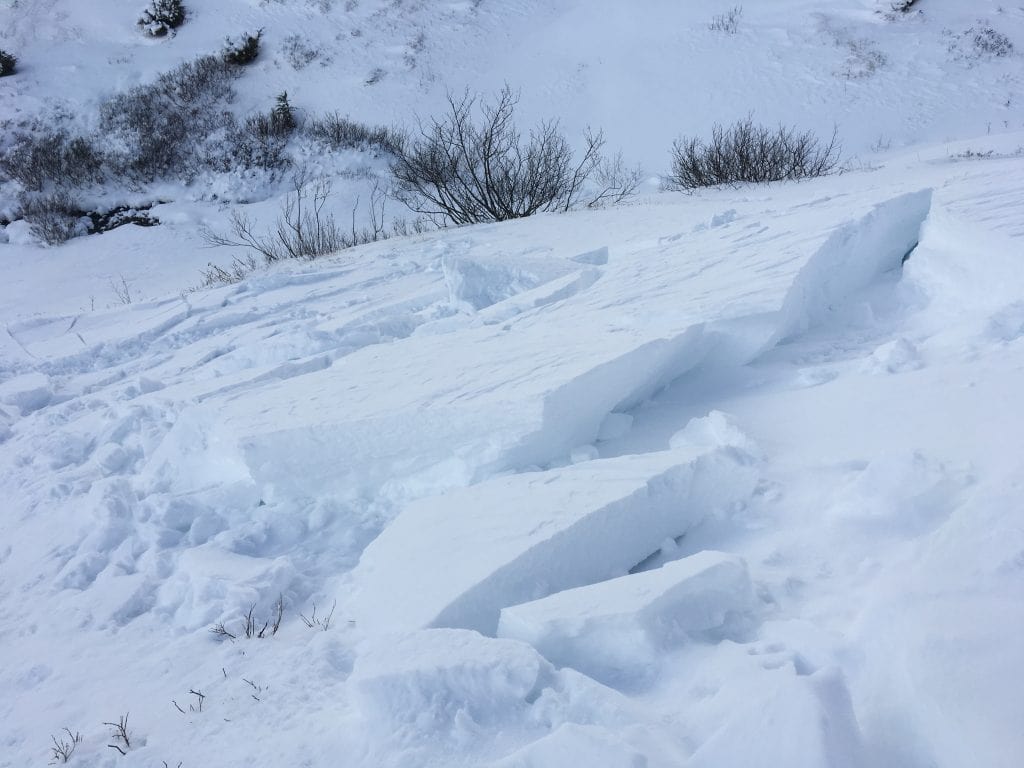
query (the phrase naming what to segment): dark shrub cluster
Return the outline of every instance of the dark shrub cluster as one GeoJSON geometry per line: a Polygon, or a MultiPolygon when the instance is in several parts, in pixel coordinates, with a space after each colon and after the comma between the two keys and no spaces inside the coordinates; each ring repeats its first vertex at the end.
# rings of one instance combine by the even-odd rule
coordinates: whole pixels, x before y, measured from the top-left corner
{"type": "Polygon", "coordinates": [[[14,74],[17,62],[17,58],[12,54],[0,49],[0,77],[8,76],[14,74]]]}
{"type": "Polygon", "coordinates": [[[235,41],[229,38],[226,42],[222,55],[223,60],[227,63],[237,66],[245,66],[256,60],[260,51],[260,44],[263,30],[259,29],[255,34],[243,34],[239,40],[235,41]]]}
{"type": "Polygon", "coordinates": [[[286,93],[278,95],[274,109],[267,113],[260,113],[247,117],[242,125],[232,125],[228,132],[221,165],[227,167],[260,168],[266,170],[279,169],[287,166],[289,161],[285,154],[288,141],[298,126],[286,93]]]}
{"type": "Polygon", "coordinates": [[[943,34],[948,38],[948,50],[954,59],[964,62],[969,66],[973,66],[983,59],[1007,57],[1013,53],[1014,47],[1008,36],[997,30],[988,22],[979,19],[976,24],[960,33],[954,33],[950,30],[945,30],[943,34]]]}
{"type": "Polygon", "coordinates": [[[149,36],[162,37],[181,26],[186,20],[186,12],[181,0],[151,0],[150,7],[143,12],[137,23],[149,36]]]}
{"type": "Polygon", "coordinates": [[[67,191],[58,191],[50,194],[25,196],[21,202],[21,215],[29,223],[32,234],[46,243],[52,245],[62,243],[77,235],[86,233],[87,229],[83,213],[67,191]]]}
{"type": "Polygon", "coordinates": [[[100,109],[100,128],[116,147],[113,160],[119,166],[116,170],[139,182],[171,176],[192,179],[207,163],[212,149],[209,145],[210,139],[223,138],[233,126],[235,118],[224,108],[234,97],[233,82],[240,70],[217,56],[205,56],[186,63],[160,76],[155,83],[135,87],[104,102],[100,109]]]}
{"type": "Polygon", "coordinates": [[[334,150],[350,149],[359,150],[368,150],[396,156],[402,149],[404,138],[399,132],[383,126],[372,126],[354,121],[335,112],[313,120],[306,126],[310,136],[334,150]]]}
{"type": "Polygon", "coordinates": [[[673,145],[671,170],[665,181],[665,186],[671,189],[691,189],[725,184],[760,183],[818,177],[831,172],[839,162],[839,147],[835,133],[828,142],[822,142],[811,132],[801,133],[792,128],[781,126],[774,128],[757,125],[749,117],[729,127],[714,125],[710,142],[696,137],[677,140],[673,145]]]}
{"type": "Polygon", "coordinates": [[[22,133],[15,136],[13,145],[0,159],[0,173],[21,183],[24,189],[34,192],[41,192],[51,183],[63,186],[79,186],[101,180],[105,158],[89,139],[78,136],[72,136],[62,129],[43,129],[32,133],[22,133]]]}

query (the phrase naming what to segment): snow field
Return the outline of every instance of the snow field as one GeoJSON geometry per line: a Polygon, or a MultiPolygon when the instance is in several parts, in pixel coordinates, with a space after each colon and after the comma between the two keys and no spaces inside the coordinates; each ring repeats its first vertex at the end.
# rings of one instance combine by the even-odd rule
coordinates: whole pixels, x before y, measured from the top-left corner
{"type": "MultiPolygon", "coordinates": [[[[841,136],[851,172],[799,184],[639,196],[627,206],[397,238],[316,262],[281,265],[230,287],[183,293],[206,262],[235,255],[202,248],[200,225],[222,230],[235,204],[267,224],[276,216],[278,185],[267,178],[209,178],[192,188],[154,188],[161,227],[122,229],[41,250],[18,222],[1,228],[0,483],[0,768],[44,764],[52,733],[82,731],[72,766],[398,766],[810,768],[1018,768],[1024,749],[1024,644],[1021,390],[1024,385],[1024,211],[1020,56],[972,58],[965,30],[984,21],[1023,47],[1024,14],[1005,3],[924,0],[922,14],[887,23],[874,0],[747,2],[735,36],[708,30],[710,19],[736,3],[515,2],[188,2],[194,16],[173,40],[147,41],[133,27],[138,8],[44,0],[0,9],[0,47],[18,49],[23,75],[0,80],[0,120],[62,109],[84,125],[102,97],[221,46],[225,35],[266,26],[265,54],[241,79],[236,110],[266,109],[281,89],[309,116],[336,108],[361,121],[386,123],[435,114],[444,89],[522,87],[521,123],[559,116],[572,139],[591,123],[651,174],[664,170],[671,141],[747,115],[841,136]],[[280,596],[285,618],[271,638],[244,638],[247,612],[263,625],[280,596]],[[109,722],[129,711],[134,742],[126,757],[109,748],[109,722]],[[113,293],[122,275],[134,301],[122,308],[113,293]]],[[[365,157],[303,157],[316,172],[374,173],[365,157]]],[[[345,219],[364,181],[345,176],[331,205],[345,219]]]]}

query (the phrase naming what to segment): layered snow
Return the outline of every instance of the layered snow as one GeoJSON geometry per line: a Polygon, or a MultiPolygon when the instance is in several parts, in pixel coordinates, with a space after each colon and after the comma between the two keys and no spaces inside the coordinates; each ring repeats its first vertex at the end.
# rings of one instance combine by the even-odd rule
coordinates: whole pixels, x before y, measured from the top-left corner
{"type": "MultiPolygon", "coordinates": [[[[524,115],[545,117],[556,104],[572,131],[593,120],[639,147],[652,167],[674,135],[748,113],[828,130],[835,120],[861,159],[842,174],[795,184],[642,195],[624,206],[394,238],[309,264],[283,264],[230,287],[183,293],[212,252],[200,250],[199,222],[221,223],[228,212],[203,199],[166,202],[160,228],[127,228],[43,250],[15,222],[2,233],[0,432],[0,767],[48,763],[64,727],[82,735],[69,764],[95,768],[220,765],[564,767],[1017,768],[1024,753],[1024,540],[1019,503],[1024,475],[1024,193],[1017,106],[1020,57],[962,59],[963,30],[984,21],[1017,36],[1024,20],[1015,8],[921,0],[922,13],[888,23],[871,0],[747,4],[734,37],[706,28],[726,7],[654,2],[642,18],[625,3],[288,3],[192,1],[196,16],[170,41],[142,40],[119,6],[115,22],[63,0],[0,9],[0,48],[20,44],[24,77],[0,80],[0,109],[17,119],[46,106],[94,104],[115,71],[127,86],[220,43],[236,24],[276,22],[239,108],[284,88],[302,106],[330,108],[339,93],[368,121],[435,104],[446,83],[488,88],[516,70],[537,86],[523,92],[524,115]],[[301,31],[320,51],[298,75],[280,43],[301,31]],[[132,742],[121,756],[107,726],[128,712],[132,742]],[[103,298],[122,274],[135,293],[126,307],[103,298]]],[[[274,217],[274,200],[249,207],[262,221],[274,217]]]]}
{"type": "Polygon", "coordinates": [[[689,636],[717,632],[719,639],[728,636],[730,620],[738,631],[744,614],[754,611],[755,600],[745,563],[735,556],[705,551],[667,564],[660,568],[563,591],[539,600],[502,609],[497,636],[527,641],[556,664],[573,667],[599,680],[613,683],[641,679],[656,663],[659,653],[686,641],[689,636]]]}

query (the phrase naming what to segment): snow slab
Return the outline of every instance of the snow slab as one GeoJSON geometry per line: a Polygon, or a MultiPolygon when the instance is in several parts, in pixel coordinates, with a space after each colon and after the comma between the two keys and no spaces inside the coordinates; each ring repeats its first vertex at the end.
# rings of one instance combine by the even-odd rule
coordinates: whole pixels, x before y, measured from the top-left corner
{"type": "Polygon", "coordinates": [[[657,549],[667,538],[680,536],[715,509],[725,509],[751,495],[757,474],[749,457],[734,448],[714,450],[680,450],[588,462],[554,470],[500,477],[438,497],[427,498],[411,503],[366,550],[352,576],[352,595],[345,608],[365,633],[435,626],[463,627],[494,635],[502,608],[571,588],[622,575],[657,549]]]}
{"type": "Polygon", "coordinates": [[[377,639],[358,656],[350,680],[362,702],[362,710],[374,727],[385,729],[408,727],[426,733],[446,730],[465,717],[480,725],[517,718],[539,696],[541,689],[553,682],[554,668],[528,645],[515,641],[486,638],[474,632],[454,629],[434,629],[377,639]]]}
{"type": "MultiPolygon", "coordinates": [[[[486,312],[506,311],[502,321],[447,325],[442,320],[437,332],[410,333],[339,355],[328,355],[301,369],[301,388],[282,372],[230,386],[221,381],[184,381],[160,395],[199,400],[194,420],[209,435],[198,442],[218,446],[208,461],[243,463],[266,496],[326,492],[364,496],[384,491],[401,500],[476,482],[499,472],[549,465],[601,436],[615,436],[629,418],[621,414],[696,366],[741,365],[792,332],[827,320],[832,305],[885,271],[897,269],[929,212],[931,192],[926,189],[882,199],[873,194],[830,207],[811,232],[791,237],[803,211],[772,212],[770,224],[752,220],[739,238],[722,240],[718,229],[641,244],[602,267],[584,266],[573,275],[550,279],[556,293],[517,304],[517,297],[485,307],[486,312]],[[774,239],[789,235],[785,259],[764,263],[774,239]]],[[[464,247],[463,262],[483,259],[489,227],[476,232],[482,240],[464,247]]],[[[519,257],[536,274],[536,260],[527,241],[519,257]]],[[[511,289],[506,276],[492,277],[500,296],[511,289]]],[[[582,227],[592,214],[576,214],[582,227]]],[[[548,278],[563,268],[550,265],[548,278]]]]}
{"type": "Polygon", "coordinates": [[[656,668],[658,654],[685,642],[692,637],[712,631],[717,641],[730,633],[727,624],[755,609],[755,599],[746,564],[740,557],[719,552],[704,551],[651,570],[556,593],[540,600],[505,608],[501,614],[496,635],[529,643],[551,662],[559,666],[570,666],[608,685],[627,684],[648,676],[656,668]]]}

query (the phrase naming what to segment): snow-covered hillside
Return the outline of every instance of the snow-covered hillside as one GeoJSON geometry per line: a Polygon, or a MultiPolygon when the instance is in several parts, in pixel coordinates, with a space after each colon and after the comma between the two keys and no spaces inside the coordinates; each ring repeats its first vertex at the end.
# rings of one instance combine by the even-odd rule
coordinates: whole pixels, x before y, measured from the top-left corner
{"type": "MultiPolygon", "coordinates": [[[[1006,5],[920,0],[922,14],[888,22],[871,0],[746,3],[735,36],[707,29],[725,4],[652,2],[203,2],[174,39],[146,41],[119,5],[48,0],[0,8],[0,48],[17,47],[22,71],[0,81],[3,115],[15,120],[59,105],[83,121],[108,87],[125,87],[217,45],[240,28],[266,27],[268,52],[244,77],[239,99],[258,106],[284,88],[304,107],[385,122],[436,109],[446,87],[521,85],[526,119],[558,115],[571,133],[599,123],[630,160],[662,172],[672,138],[748,114],[843,136],[847,172],[800,183],[642,195],[621,206],[397,237],[310,263],[282,264],[231,286],[190,292],[202,263],[232,255],[203,249],[198,226],[223,227],[228,213],[203,185],[168,187],[158,228],[129,226],[44,249],[15,221],[1,244],[0,451],[0,767],[58,763],[62,743],[74,766],[400,766],[808,768],[1015,768],[1024,758],[1024,524],[1019,503],[1024,479],[1024,136],[1017,94],[1024,69],[1018,56],[963,58],[964,32],[983,18],[1023,45],[1024,10],[1006,5]],[[298,70],[280,46],[297,34],[319,53],[298,70]]],[[[246,208],[261,222],[274,217],[277,188],[246,208]]],[[[336,183],[341,210],[365,188],[336,183]]]]}

